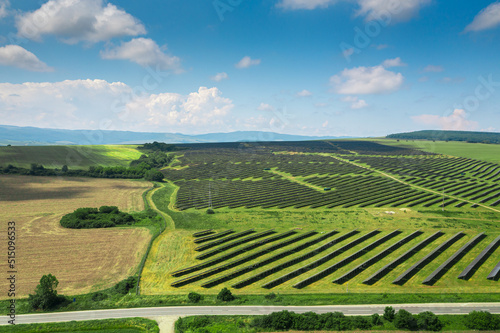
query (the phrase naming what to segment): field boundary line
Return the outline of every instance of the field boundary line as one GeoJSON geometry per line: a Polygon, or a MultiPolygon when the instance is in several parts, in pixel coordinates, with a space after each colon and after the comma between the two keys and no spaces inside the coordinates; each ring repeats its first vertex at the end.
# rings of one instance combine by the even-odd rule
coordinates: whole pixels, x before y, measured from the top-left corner
{"type": "Polygon", "coordinates": [[[152,209],[159,214],[163,220],[164,224],[160,226],[159,233],[151,230],[152,236],[145,254],[141,261],[138,271],[137,283],[136,288],[136,295],[140,295],[140,283],[142,275],[143,270],[148,257],[154,242],[162,233],[169,229],[169,221],[172,231],[176,228],[173,220],[168,214],[164,213],[157,208],[153,200],[152,201],[152,196],[155,192],[164,187],[165,186],[160,186],[156,187],[157,183],[154,183],[154,186],[148,189],[143,195],[145,205],[145,209],[152,209]]]}
{"type": "Polygon", "coordinates": [[[322,187],[313,185],[306,182],[298,179],[294,176],[288,173],[277,170],[273,168],[265,171],[272,173],[292,182],[308,187],[320,192],[324,193],[324,188],[322,187]]]}
{"type": "Polygon", "coordinates": [[[385,177],[389,178],[398,182],[417,189],[435,194],[444,197],[466,202],[470,204],[480,206],[487,209],[500,213],[500,210],[478,203],[465,199],[459,197],[453,196],[429,189],[417,185],[411,184],[395,177],[391,175],[371,167],[363,166],[351,161],[346,160],[334,155],[329,155],[333,158],[343,162],[349,163],[358,167],[375,172],[385,177]]]}

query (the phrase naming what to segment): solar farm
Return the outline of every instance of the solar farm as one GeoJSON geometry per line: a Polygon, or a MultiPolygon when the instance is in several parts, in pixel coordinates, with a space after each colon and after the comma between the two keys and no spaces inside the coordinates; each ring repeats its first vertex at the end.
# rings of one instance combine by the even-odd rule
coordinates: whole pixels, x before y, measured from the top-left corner
{"type": "MultiPolygon", "coordinates": [[[[144,292],[154,294],[163,292],[182,293],[193,291],[215,293],[224,286],[245,293],[404,292],[488,292],[498,287],[500,272],[500,234],[496,223],[500,214],[500,165],[469,158],[430,153],[411,148],[390,146],[368,141],[331,141],[197,144],[181,145],[173,164],[162,170],[168,183],[153,199],[175,221],[178,245],[185,249],[186,257],[145,278],[145,285],[157,285],[144,292]],[[186,223],[190,218],[203,223],[186,223]]],[[[161,262],[161,256],[148,258],[153,263],[161,262]]]]}

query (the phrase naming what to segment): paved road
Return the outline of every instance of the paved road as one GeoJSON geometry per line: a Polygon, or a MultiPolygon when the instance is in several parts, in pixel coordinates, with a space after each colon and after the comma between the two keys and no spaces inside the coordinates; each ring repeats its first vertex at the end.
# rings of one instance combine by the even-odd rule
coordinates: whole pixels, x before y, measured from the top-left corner
{"type": "MultiPolygon", "coordinates": [[[[77,320],[85,320],[119,318],[142,317],[155,318],[165,316],[210,315],[259,315],[284,310],[293,311],[299,313],[311,311],[318,313],[340,311],[347,315],[370,315],[374,313],[382,314],[386,305],[339,305],[335,306],[235,306],[191,307],[166,307],[144,308],[100,310],[38,314],[18,315],[16,318],[16,324],[29,323],[35,323],[58,322],[77,320]]],[[[406,304],[392,305],[396,310],[403,308],[413,313],[419,313],[425,311],[431,311],[437,314],[466,314],[474,310],[481,310],[488,311],[492,313],[500,314],[500,303],[436,303],[434,304],[406,304]]],[[[1,324],[7,324],[7,316],[0,323],[1,324]]]]}

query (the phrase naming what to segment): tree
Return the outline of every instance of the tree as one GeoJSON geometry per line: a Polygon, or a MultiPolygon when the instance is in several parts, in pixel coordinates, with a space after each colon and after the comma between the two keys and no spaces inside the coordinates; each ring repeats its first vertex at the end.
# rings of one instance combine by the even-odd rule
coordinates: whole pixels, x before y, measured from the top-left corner
{"type": "Polygon", "coordinates": [[[190,292],[188,295],[188,300],[193,303],[197,303],[203,299],[203,296],[195,292],[190,292]]]}
{"type": "Polygon", "coordinates": [[[31,307],[35,310],[40,309],[45,310],[57,305],[61,298],[58,297],[56,289],[59,283],[55,276],[49,274],[47,275],[43,275],[40,281],[35,290],[35,295],[29,295],[29,303],[31,307]]]}
{"type": "Polygon", "coordinates": [[[395,316],[393,322],[395,327],[399,329],[411,330],[415,330],[418,328],[417,323],[417,319],[409,312],[403,309],[400,309],[395,316]]]}
{"type": "Polygon", "coordinates": [[[68,166],[67,165],[63,165],[62,170],[62,172],[66,173],[67,171],[68,173],[68,166]]]}
{"type": "Polygon", "coordinates": [[[371,317],[372,319],[372,323],[375,327],[376,326],[382,325],[382,319],[381,321],[380,317],[378,313],[374,313],[371,317]]]}
{"type": "Polygon", "coordinates": [[[392,322],[394,319],[395,315],[395,311],[393,307],[389,306],[387,306],[384,310],[383,318],[388,321],[392,322]]]}
{"type": "Polygon", "coordinates": [[[217,296],[217,300],[228,302],[234,300],[235,298],[232,294],[230,290],[226,288],[223,288],[219,293],[217,296]]]}
{"type": "Polygon", "coordinates": [[[421,313],[417,315],[417,322],[418,328],[419,330],[432,331],[439,331],[442,329],[443,325],[442,323],[437,316],[433,313],[429,311],[426,311],[421,313]]]}
{"type": "Polygon", "coordinates": [[[468,328],[472,329],[485,330],[495,330],[500,328],[500,319],[496,317],[490,313],[486,311],[473,311],[465,318],[465,324],[468,328]]]}
{"type": "Polygon", "coordinates": [[[154,170],[148,170],[145,174],[144,179],[150,181],[156,181],[160,182],[163,180],[164,176],[160,171],[154,170]]]}

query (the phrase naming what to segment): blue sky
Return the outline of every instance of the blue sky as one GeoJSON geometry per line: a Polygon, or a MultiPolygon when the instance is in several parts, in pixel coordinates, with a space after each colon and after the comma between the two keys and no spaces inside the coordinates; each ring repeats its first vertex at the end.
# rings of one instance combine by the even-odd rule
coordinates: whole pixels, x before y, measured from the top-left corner
{"type": "Polygon", "coordinates": [[[211,0],[204,1],[158,0],[86,0],[16,1],[0,0],[0,123],[6,125],[77,129],[102,129],[171,132],[190,134],[254,130],[306,135],[351,136],[378,136],[404,131],[432,129],[500,131],[500,68],[499,63],[500,3],[491,1],[405,0],[211,0]]]}

